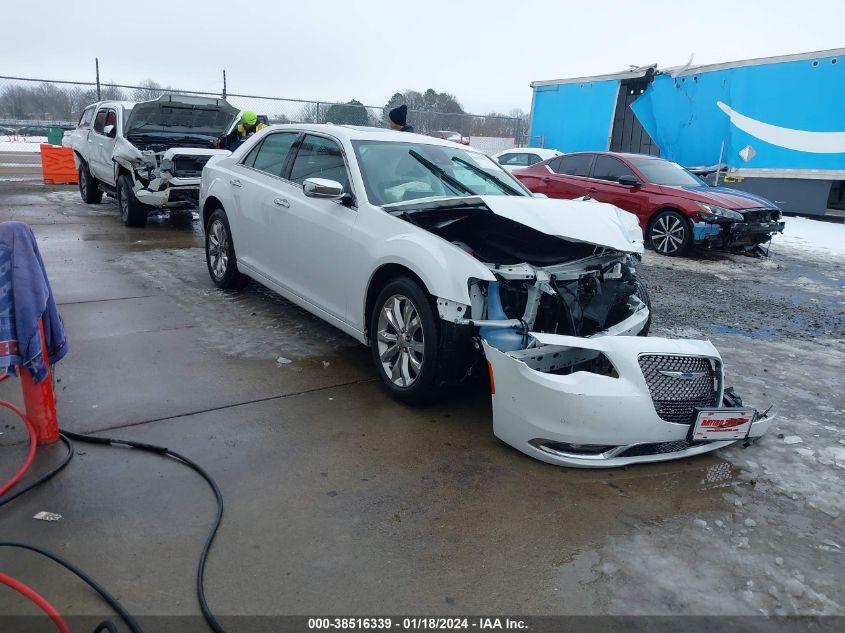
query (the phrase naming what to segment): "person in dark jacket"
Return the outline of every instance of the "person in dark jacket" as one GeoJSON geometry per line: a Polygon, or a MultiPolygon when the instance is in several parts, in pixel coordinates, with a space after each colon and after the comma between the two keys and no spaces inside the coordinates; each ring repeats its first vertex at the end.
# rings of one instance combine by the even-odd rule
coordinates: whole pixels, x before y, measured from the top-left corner
{"type": "Polygon", "coordinates": [[[404,104],[389,111],[388,115],[389,125],[390,129],[406,132],[413,132],[414,130],[412,126],[407,124],[407,116],[408,108],[404,104]]]}

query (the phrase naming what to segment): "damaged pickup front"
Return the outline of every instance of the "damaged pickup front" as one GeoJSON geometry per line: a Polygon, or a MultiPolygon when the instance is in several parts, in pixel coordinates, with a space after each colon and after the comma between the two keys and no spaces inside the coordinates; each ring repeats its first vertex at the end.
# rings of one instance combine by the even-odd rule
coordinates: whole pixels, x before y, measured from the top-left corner
{"type": "Polygon", "coordinates": [[[651,321],[649,294],[635,271],[642,251],[641,234],[633,216],[603,203],[490,197],[387,206],[401,217],[449,241],[484,264],[496,280],[469,279],[469,305],[437,299],[439,318],[454,324],[474,328],[489,367],[492,393],[494,434],[518,450],[549,463],[581,467],[606,467],[673,459],[714,450],[739,440],[753,440],[765,432],[773,417],[742,405],[741,399],[724,386],[722,360],[710,342],[647,337],[651,321]],[[530,218],[528,208],[540,211],[558,216],[530,218]]]}
{"type": "Polygon", "coordinates": [[[87,107],[77,127],[62,142],[72,147],[79,174],[80,195],[86,203],[99,203],[104,192],[118,198],[123,221],[128,226],[144,226],[150,213],[165,208],[175,211],[189,210],[197,207],[202,170],[212,156],[230,154],[225,150],[214,149],[215,142],[234,125],[238,111],[223,99],[178,95],[165,95],[155,100],[141,103],[119,102],[101,102],[87,107]]]}

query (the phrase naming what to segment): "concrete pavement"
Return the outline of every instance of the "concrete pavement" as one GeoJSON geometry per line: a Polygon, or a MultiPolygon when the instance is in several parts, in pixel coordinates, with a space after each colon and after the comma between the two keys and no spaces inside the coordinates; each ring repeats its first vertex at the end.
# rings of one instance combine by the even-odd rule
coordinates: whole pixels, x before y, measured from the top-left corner
{"type": "MultiPolygon", "coordinates": [[[[836,528],[829,516],[806,509],[804,516],[773,488],[755,488],[746,467],[722,454],[616,471],[578,471],[547,466],[518,453],[492,436],[490,405],[483,383],[470,384],[446,403],[413,409],[390,400],[376,381],[366,349],[291,304],[252,284],[240,296],[214,290],[204,267],[201,233],[157,218],[144,230],[122,227],[114,201],[86,207],[73,188],[0,182],[0,219],[19,219],[33,224],[69,336],[71,353],[56,368],[60,421],[64,428],[166,445],[202,463],[221,484],[227,510],[207,570],[207,595],[212,608],[221,615],[428,613],[594,614],[646,605],[654,611],[688,609],[663,600],[646,586],[631,587],[628,607],[615,601],[620,579],[607,545],[638,536],[659,540],[663,530],[686,535],[695,518],[733,517],[740,529],[746,516],[760,517],[775,508],[791,517],[780,529],[783,542],[796,530],[819,535],[836,528]],[[743,497],[747,515],[740,515],[732,495],[743,497]]],[[[2,538],[27,541],[54,550],[88,571],[138,615],[198,615],[194,592],[195,563],[214,512],[213,498],[201,478],[170,460],[129,450],[79,445],[73,463],[53,481],[0,510],[2,538]],[[53,524],[31,519],[41,509],[62,514],[53,524]]],[[[82,583],[32,554],[0,549],[0,569],[33,585],[67,615],[110,615],[109,609],[82,583]]],[[[0,417],[0,482],[12,471],[23,453],[21,428],[3,428],[10,418],[0,417]]],[[[843,603],[829,561],[806,554],[794,568],[824,576],[824,593],[835,606],[843,603]]],[[[34,610],[18,596],[0,590],[0,614],[29,614],[34,610]]],[[[753,343],[728,336],[718,345],[731,361],[748,356],[753,343]]],[[[34,474],[48,468],[63,450],[55,445],[40,452],[34,474]]],[[[703,554],[691,536],[676,546],[694,561],[703,554]]],[[[824,608],[818,601],[786,603],[776,603],[802,613],[824,608]]],[[[0,398],[19,401],[17,382],[0,383],[0,398]]],[[[760,397],[749,363],[738,380],[760,397]]],[[[730,567],[731,550],[713,549],[717,557],[730,567]]],[[[744,581],[730,568],[725,572],[741,588],[744,581]]]]}

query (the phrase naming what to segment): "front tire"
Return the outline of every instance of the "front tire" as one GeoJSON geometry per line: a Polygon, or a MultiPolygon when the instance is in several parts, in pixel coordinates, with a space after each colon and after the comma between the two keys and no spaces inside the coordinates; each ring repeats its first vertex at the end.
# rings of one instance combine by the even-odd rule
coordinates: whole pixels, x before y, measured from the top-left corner
{"type": "Polygon", "coordinates": [[[241,290],[247,283],[249,279],[238,271],[235,252],[227,217],[223,209],[218,208],[210,215],[205,233],[205,247],[207,267],[213,283],[220,289],[233,290],[241,290]]]}
{"type": "Polygon", "coordinates": [[[692,241],[692,230],[689,220],[679,212],[672,210],[664,210],[656,215],[650,223],[648,233],[649,243],[657,253],[668,256],[680,256],[688,250],[692,241]]]}
{"type": "Polygon", "coordinates": [[[102,200],[103,193],[99,188],[99,181],[92,176],[86,162],[80,162],[78,173],[79,187],[81,199],[87,204],[99,204],[102,200]]]}
{"type": "Polygon", "coordinates": [[[129,227],[143,227],[147,224],[148,214],[148,207],[139,201],[135,195],[130,178],[125,174],[121,174],[118,179],[117,194],[122,220],[125,225],[129,227]]]}
{"type": "Polygon", "coordinates": [[[439,342],[438,324],[428,294],[417,282],[406,277],[399,277],[387,283],[377,297],[370,320],[371,347],[374,364],[384,386],[394,398],[409,404],[418,404],[431,401],[440,394],[439,367],[444,364],[439,342]]]}

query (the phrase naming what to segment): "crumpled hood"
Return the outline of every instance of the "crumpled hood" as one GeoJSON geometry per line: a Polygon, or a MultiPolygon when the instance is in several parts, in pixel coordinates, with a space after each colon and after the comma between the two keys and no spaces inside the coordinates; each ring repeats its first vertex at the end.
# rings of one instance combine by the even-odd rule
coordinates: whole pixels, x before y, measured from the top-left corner
{"type": "Polygon", "coordinates": [[[130,113],[125,125],[124,135],[128,137],[134,134],[199,135],[217,138],[227,133],[240,111],[223,99],[182,95],[164,95],[158,99],[135,104],[130,113]]]}
{"type": "Polygon", "coordinates": [[[509,196],[480,196],[484,203],[496,214],[544,233],[575,242],[581,242],[629,253],[643,253],[643,232],[635,215],[612,205],[591,200],[571,200],[509,196]]]}
{"type": "Polygon", "coordinates": [[[644,253],[642,230],[636,216],[612,205],[591,200],[573,200],[512,196],[459,196],[450,197],[426,198],[384,205],[384,209],[390,211],[399,210],[408,211],[443,208],[454,208],[458,206],[477,206],[482,203],[495,214],[526,226],[540,232],[573,242],[580,242],[630,253],[644,253]]]}

